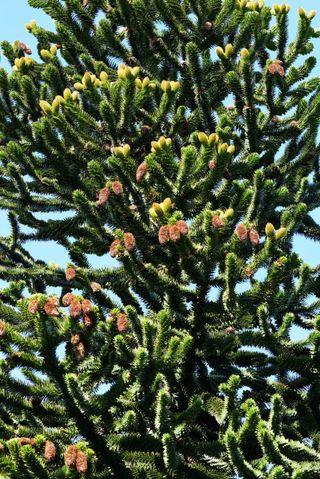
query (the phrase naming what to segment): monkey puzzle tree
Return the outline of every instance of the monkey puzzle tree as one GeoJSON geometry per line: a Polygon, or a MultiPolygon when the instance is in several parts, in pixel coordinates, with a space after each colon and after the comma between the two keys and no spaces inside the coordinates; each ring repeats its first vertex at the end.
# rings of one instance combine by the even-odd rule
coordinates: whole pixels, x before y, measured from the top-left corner
{"type": "Polygon", "coordinates": [[[118,479],[145,478],[320,478],[320,318],[319,314],[320,270],[304,264],[292,247],[296,233],[319,242],[320,230],[311,213],[320,205],[318,128],[320,116],[320,79],[309,76],[315,64],[312,40],[320,34],[311,24],[316,12],[299,9],[299,23],[295,39],[288,43],[288,5],[264,6],[263,0],[28,0],[31,6],[42,9],[55,20],[55,32],[47,31],[33,21],[25,26],[37,39],[40,60],[36,60],[25,43],[1,43],[13,71],[0,70],[0,207],[7,212],[12,234],[0,237],[0,278],[8,284],[0,290],[0,472],[5,479],[114,478],[118,479]],[[65,248],[71,261],[62,267],[33,258],[25,244],[29,241],[54,241],[65,248]],[[305,330],[305,338],[293,340],[292,330],[296,325],[305,330]],[[91,266],[92,254],[101,257],[101,268],[91,266]]]}

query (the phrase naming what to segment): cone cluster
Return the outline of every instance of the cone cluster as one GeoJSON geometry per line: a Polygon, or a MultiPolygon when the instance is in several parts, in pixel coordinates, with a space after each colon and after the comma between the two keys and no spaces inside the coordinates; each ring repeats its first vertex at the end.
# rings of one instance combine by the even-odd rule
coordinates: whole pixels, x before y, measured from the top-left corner
{"type": "Polygon", "coordinates": [[[189,230],[188,224],[183,220],[179,220],[174,224],[168,225],[164,225],[160,227],[158,234],[159,244],[164,245],[170,241],[170,240],[174,242],[180,240],[181,236],[184,236],[188,234],[189,230]]]}
{"type": "Polygon", "coordinates": [[[125,232],[121,238],[118,238],[113,241],[110,246],[109,253],[112,258],[117,258],[122,255],[120,254],[124,251],[126,251],[130,252],[134,250],[136,246],[136,242],[135,238],[133,234],[129,232],[125,232]]]}

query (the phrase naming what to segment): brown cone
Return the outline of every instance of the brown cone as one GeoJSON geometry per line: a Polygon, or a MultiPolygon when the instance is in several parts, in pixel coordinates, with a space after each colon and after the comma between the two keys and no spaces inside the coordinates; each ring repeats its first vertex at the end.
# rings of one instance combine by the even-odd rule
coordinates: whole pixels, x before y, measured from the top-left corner
{"type": "Polygon", "coordinates": [[[28,54],[28,55],[32,54],[32,52],[30,48],[24,43],[23,42],[19,42],[19,49],[24,52],[28,54]]]}
{"type": "Polygon", "coordinates": [[[55,459],[56,455],[56,448],[53,442],[48,440],[46,442],[45,440],[44,456],[48,462],[52,462],[55,459]]]}
{"type": "Polygon", "coordinates": [[[111,243],[109,252],[111,257],[114,258],[118,257],[117,247],[120,245],[120,241],[118,238],[111,243]]]}
{"type": "Polygon", "coordinates": [[[161,226],[159,230],[158,237],[160,244],[162,245],[166,244],[169,240],[170,239],[169,230],[169,226],[167,225],[163,225],[165,226],[161,226]]]}
{"type": "Polygon", "coordinates": [[[29,300],[28,307],[28,311],[33,314],[35,314],[38,310],[39,304],[38,300],[34,299],[30,301],[29,300]]]}
{"type": "Polygon", "coordinates": [[[126,250],[130,252],[131,251],[135,249],[136,243],[135,238],[133,234],[129,232],[125,232],[127,233],[124,233],[124,243],[126,250]]]}
{"type": "Polygon", "coordinates": [[[145,176],[148,171],[148,167],[146,162],[142,162],[138,167],[136,171],[136,180],[137,182],[141,182],[145,176]]]}
{"type": "Polygon", "coordinates": [[[83,322],[86,327],[91,327],[93,325],[93,321],[91,315],[92,314],[84,314],[83,317],[83,322]]]}
{"type": "Polygon", "coordinates": [[[37,444],[36,443],[35,439],[26,437],[21,437],[20,439],[19,437],[19,442],[20,446],[29,445],[32,447],[33,447],[37,444]]]}
{"type": "Polygon", "coordinates": [[[18,47],[19,45],[19,49],[22,51],[25,51],[27,47],[26,44],[20,41],[18,47]]]}
{"type": "Polygon", "coordinates": [[[248,233],[247,230],[246,226],[243,224],[238,224],[236,228],[236,234],[240,241],[246,241],[248,233]]]}
{"type": "Polygon", "coordinates": [[[269,73],[274,75],[277,74],[282,77],[283,76],[285,75],[285,71],[283,66],[283,62],[280,60],[275,60],[269,65],[268,69],[269,73]]]}
{"type": "Polygon", "coordinates": [[[252,245],[255,246],[259,244],[260,237],[257,231],[254,227],[251,227],[250,231],[249,232],[249,238],[252,245]]]}
{"type": "Polygon", "coordinates": [[[94,293],[99,292],[101,291],[102,287],[99,283],[95,282],[91,282],[90,286],[92,290],[94,293]]]}
{"type": "Polygon", "coordinates": [[[126,314],[122,313],[118,313],[117,316],[117,328],[119,332],[125,332],[128,328],[129,323],[127,318],[126,314]]]}
{"type": "Polygon", "coordinates": [[[82,311],[86,314],[87,314],[91,313],[92,309],[92,305],[91,301],[87,299],[83,299],[82,302],[82,311]]]}
{"type": "Polygon", "coordinates": [[[230,326],[226,328],[225,331],[227,334],[233,334],[237,331],[236,330],[233,326],[230,326]]]}
{"type": "Polygon", "coordinates": [[[76,345],[80,342],[81,338],[79,334],[77,333],[72,336],[71,337],[71,344],[75,346],[76,345]]]}
{"type": "Polygon", "coordinates": [[[123,185],[118,181],[113,181],[112,184],[112,189],[115,195],[119,195],[123,193],[123,185]]]}
{"type": "Polygon", "coordinates": [[[179,230],[182,235],[187,235],[189,231],[189,228],[187,222],[183,220],[179,220],[176,222],[176,226],[180,229],[179,230]]]}
{"type": "Polygon", "coordinates": [[[75,279],[76,275],[76,272],[74,268],[70,267],[68,268],[67,268],[65,272],[65,276],[67,281],[71,281],[71,280],[75,279]]]}
{"type": "Polygon", "coordinates": [[[217,215],[214,215],[212,218],[212,226],[216,228],[220,228],[224,226],[225,225],[221,218],[217,215]]]}
{"type": "Polygon", "coordinates": [[[67,467],[70,467],[75,465],[76,464],[77,452],[78,451],[76,447],[77,446],[71,445],[69,446],[68,446],[64,454],[64,462],[67,467]]]}
{"type": "Polygon", "coordinates": [[[83,452],[84,451],[78,450],[76,458],[76,469],[79,474],[83,474],[87,472],[88,468],[87,458],[85,453],[83,452]]]}
{"type": "Polygon", "coordinates": [[[80,360],[84,358],[85,354],[85,349],[84,345],[81,341],[75,345],[75,351],[76,359],[80,361],[80,360]]]}
{"type": "Polygon", "coordinates": [[[171,240],[175,242],[179,240],[181,235],[179,227],[175,224],[176,225],[170,225],[169,228],[169,235],[171,240]]]}
{"type": "Polygon", "coordinates": [[[44,310],[47,315],[52,316],[59,316],[60,313],[59,312],[57,308],[57,307],[59,304],[59,299],[54,297],[48,299],[44,306],[44,310]]]}
{"type": "Polygon", "coordinates": [[[109,198],[110,192],[109,188],[105,187],[98,192],[98,199],[96,202],[96,203],[98,206],[102,206],[107,203],[107,202],[109,198]]]}
{"type": "Polygon", "coordinates": [[[70,306],[71,303],[74,298],[74,297],[73,293],[69,292],[70,293],[66,293],[63,297],[62,300],[62,304],[65,306],[70,306]]]}
{"type": "Polygon", "coordinates": [[[70,305],[70,316],[73,318],[78,318],[81,314],[81,304],[79,300],[75,299],[73,299],[70,305]]]}

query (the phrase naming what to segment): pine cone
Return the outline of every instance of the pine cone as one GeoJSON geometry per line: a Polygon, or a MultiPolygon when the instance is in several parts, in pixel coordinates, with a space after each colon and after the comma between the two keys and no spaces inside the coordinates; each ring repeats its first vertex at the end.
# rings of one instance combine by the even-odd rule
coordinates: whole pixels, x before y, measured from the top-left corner
{"type": "Polygon", "coordinates": [[[252,245],[255,246],[259,244],[260,238],[258,233],[255,227],[251,227],[250,231],[249,232],[249,239],[252,245]]]}
{"type": "Polygon", "coordinates": [[[18,47],[21,51],[25,51],[27,47],[26,44],[20,41],[18,45],[18,47]]]}
{"type": "Polygon", "coordinates": [[[56,448],[53,442],[48,440],[45,441],[44,456],[48,462],[52,462],[55,459],[56,455],[56,448]]]}
{"type": "Polygon", "coordinates": [[[100,284],[96,282],[91,282],[90,286],[93,292],[96,293],[96,292],[100,292],[102,288],[100,284]]]}
{"type": "Polygon", "coordinates": [[[175,242],[179,240],[181,235],[179,227],[175,224],[176,225],[170,225],[169,228],[169,235],[171,240],[175,242]]]}
{"type": "Polygon", "coordinates": [[[134,250],[135,246],[136,246],[136,242],[134,237],[132,233],[128,232],[127,232],[125,233],[124,234],[124,243],[126,250],[130,252],[130,251],[134,250]]]}
{"type": "Polygon", "coordinates": [[[166,244],[169,240],[170,239],[169,230],[169,226],[167,225],[165,225],[160,227],[158,235],[159,243],[162,245],[166,244]]]}
{"type": "Polygon", "coordinates": [[[187,222],[183,220],[179,220],[176,222],[176,226],[180,229],[179,230],[182,235],[187,235],[189,231],[189,228],[187,222]]]}
{"type": "Polygon", "coordinates": [[[0,321],[0,338],[3,338],[5,335],[5,322],[1,320],[0,321]]]}
{"type": "Polygon", "coordinates": [[[76,463],[77,453],[78,451],[76,447],[77,446],[71,445],[69,446],[68,446],[64,454],[64,462],[67,467],[74,466],[76,463]]]}
{"type": "Polygon", "coordinates": [[[65,306],[70,306],[70,305],[74,298],[74,294],[70,292],[68,293],[67,293],[63,296],[62,300],[62,304],[65,306]]]}
{"type": "Polygon", "coordinates": [[[127,331],[129,323],[127,318],[126,314],[122,313],[118,313],[117,316],[117,328],[119,332],[123,332],[127,331]]]}
{"type": "Polygon", "coordinates": [[[19,439],[19,444],[20,446],[29,445],[32,447],[33,447],[37,444],[36,443],[35,439],[26,437],[22,437],[20,438],[19,439]]]}
{"type": "Polygon", "coordinates": [[[225,329],[225,333],[230,334],[234,334],[236,331],[236,329],[232,326],[230,326],[225,329]]]}
{"type": "Polygon", "coordinates": [[[123,185],[118,181],[113,181],[112,184],[112,189],[115,195],[119,195],[123,193],[123,185]]]}
{"type": "Polygon", "coordinates": [[[19,49],[29,55],[31,55],[32,54],[32,50],[24,43],[23,42],[19,42],[19,49]]]}
{"type": "Polygon", "coordinates": [[[87,472],[88,468],[87,458],[85,453],[83,451],[79,450],[77,451],[76,462],[76,469],[79,474],[83,474],[87,472]]]}
{"type": "Polygon", "coordinates": [[[118,257],[117,247],[120,245],[120,241],[118,238],[111,243],[109,252],[111,257],[114,258],[118,257]]]}
{"type": "Polygon", "coordinates": [[[98,192],[98,200],[96,201],[96,205],[101,206],[102,206],[107,203],[107,202],[109,198],[110,192],[109,188],[105,187],[98,192]]]}
{"type": "Polygon", "coordinates": [[[71,344],[75,346],[76,345],[80,342],[81,339],[80,334],[77,333],[71,336],[71,344]]]}
{"type": "Polygon", "coordinates": [[[146,162],[142,162],[138,167],[136,171],[136,180],[137,182],[141,182],[145,176],[148,171],[148,166],[146,162]]]}
{"type": "Polygon", "coordinates": [[[68,268],[67,268],[65,272],[65,276],[67,281],[71,281],[71,280],[75,279],[76,275],[76,272],[74,268],[70,267],[68,268]]]}
{"type": "Polygon", "coordinates": [[[59,304],[59,299],[54,297],[48,299],[44,306],[44,310],[47,315],[52,316],[59,316],[60,313],[59,312],[57,308],[57,307],[59,304]]]}
{"type": "Polygon", "coordinates": [[[91,327],[93,325],[93,321],[91,315],[89,314],[84,314],[83,318],[83,322],[86,327],[91,327]]]}
{"type": "Polygon", "coordinates": [[[268,69],[269,73],[274,75],[277,74],[281,76],[281,77],[285,75],[285,71],[283,66],[283,62],[280,60],[275,60],[269,65],[268,69]]]}
{"type": "Polygon", "coordinates": [[[82,302],[82,309],[83,313],[88,314],[92,311],[92,305],[91,301],[87,299],[83,299],[82,302]]]}
{"type": "Polygon", "coordinates": [[[219,228],[224,227],[225,224],[224,223],[221,218],[217,215],[214,215],[212,218],[212,226],[216,228],[219,228]]]}
{"type": "Polygon", "coordinates": [[[208,168],[211,170],[215,169],[216,167],[216,161],[212,160],[210,160],[208,164],[208,168]]]}
{"type": "Polygon", "coordinates": [[[70,315],[72,318],[76,318],[80,317],[81,313],[81,304],[79,300],[75,299],[73,299],[70,305],[70,315]]]}
{"type": "Polygon", "coordinates": [[[39,305],[39,304],[38,300],[34,299],[30,301],[29,300],[28,307],[28,311],[33,314],[34,314],[38,311],[39,305]]]}
{"type": "Polygon", "coordinates": [[[85,348],[84,344],[80,341],[80,342],[76,344],[74,348],[75,350],[76,359],[79,361],[84,358],[85,354],[85,348]]]}
{"type": "Polygon", "coordinates": [[[243,224],[238,224],[236,228],[236,234],[240,241],[245,241],[247,240],[247,236],[248,234],[246,226],[243,224]]]}

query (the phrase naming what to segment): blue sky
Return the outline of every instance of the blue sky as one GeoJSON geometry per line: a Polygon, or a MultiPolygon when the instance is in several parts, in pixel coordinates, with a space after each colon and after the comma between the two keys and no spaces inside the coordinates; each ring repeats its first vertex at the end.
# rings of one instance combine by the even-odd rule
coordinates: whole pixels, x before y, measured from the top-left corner
{"type": "MultiPolygon", "coordinates": [[[[30,46],[34,55],[36,52],[36,47],[32,35],[27,32],[24,25],[32,19],[45,28],[52,29],[53,25],[51,19],[40,10],[32,8],[28,6],[27,0],[1,1],[0,30],[0,40],[6,39],[11,42],[18,39],[30,46]]],[[[68,260],[68,256],[62,247],[51,242],[47,242],[40,244],[30,243],[29,248],[35,257],[43,259],[47,261],[52,260],[63,267],[68,260]]],[[[314,242],[297,237],[295,240],[295,249],[306,262],[313,266],[320,263],[319,245],[314,242]]],[[[316,9],[319,4],[319,0],[300,1],[294,0],[289,4],[291,5],[290,18],[290,35],[294,37],[297,23],[297,8],[302,5],[306,10],[316,9]]],[[[0,236],[6,234],[8,230],[8,224],[5,215],[0,210],[0,236]]],[[[109,260],[105,256],[101,258],[92,258],[92,265],[97,266],[106,265],[106,261],[110,264],[109,260]]],[[[320,58],[320,39],[316,41],[316,50],[315,55],[320,58]]],[[[316,220],[320,223],[320,209],[312,214],[316,220]]],[[[2,56],[0,59],[0,66],[7,68],[8,64],[2,56]]],[[[320,11],[319,16],[314,19],[314,26],[320,25],[320,11]]],[[[320,75],[320,66],[318,65],[314,74],[320,75]]],[[[267,0],[266,4],[271,6],[274,2],[267,0]]]]}

